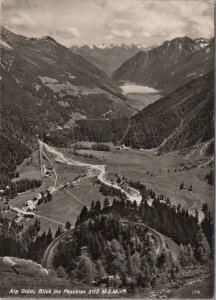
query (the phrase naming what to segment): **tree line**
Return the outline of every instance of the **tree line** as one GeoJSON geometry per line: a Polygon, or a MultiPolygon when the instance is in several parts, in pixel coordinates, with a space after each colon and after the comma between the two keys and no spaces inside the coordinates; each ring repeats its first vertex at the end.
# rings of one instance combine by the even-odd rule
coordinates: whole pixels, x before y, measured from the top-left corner
{"type": "Polygon", "coordinates": [[[90,146],[79,144],[75,144],[74,147],[75,150],[82,150],[80,149],[89,150],[104,151],[108,152],[109,150],[110,152],[110,146],[105,144],[98,143],[94,144],[93,144],[90,146]]]}
{"type": "Polygon", "coordinates": [[[41,235],[40,233],[40,222],[37,218],[34,223],[34,224],[25,229],[23,228],[23,224],[18,224],[14,221],[9,221],[5,218],[0,217],[0,225],[1,229],[0,234],[0,256],[12,256],[21,258],[30,259],[40,263],[43,256],[44,252],[48,245],[52,242],[53,238],[52,234],[50,228],[46,234],[45,230],[41,235]]]}
{"type": "Polygon", "coordinates": [[[12,199],[12,198],[16,197],[18,193],[21,193],[30,190],[35,189],[41,186],[42,182],[41,180],[33,179],[32,180],[28,179],[21,179],[23,180],[18,180],[15,182],[11,182],[9,186],[5,190],[3,194],[5,196],[12,199]]]}
{"type": "MultiPolygon", "coordinates": [[[[187,245],[189,242],[192,246],[196,246],[196,241],[197,233],[200,227],[198,220],[198,212],[196,209],[195,215],[189,213],[187,209],[182,208],[181,205],[172,205],[170,199],[162,195],[156,196],[156,193],[151,189],[147,189],[145,185],[137,181],[128,180],[130,186],[139,190],[142,197],[142,202],[138,205],[135,200],[133,203],[127,199],[126,194],[120,190],[111,186],[108,186],[98,181],[101,185],[99,190],[104,196],[118,197],[119,199],[114,199],[112,205],[109,206],[109,210],[113,213],[117,214],[122,217],[126,216],[135,220],[141,219],[146,224],[174,240],[178,244],[182,244],[187,245]],[[152,205],[148,204],[148,199],[152,199],[152,205]]],[[[204,232],[212,249],[212,243],[209,238],[213,239],[212,228],[209,227],[212,220],[212,213],[208,208],[204,219],[206,224],[208,224],[207,228],[204,232]]],[[[205,207],[203,211],[206,211],[205,207]]]]}

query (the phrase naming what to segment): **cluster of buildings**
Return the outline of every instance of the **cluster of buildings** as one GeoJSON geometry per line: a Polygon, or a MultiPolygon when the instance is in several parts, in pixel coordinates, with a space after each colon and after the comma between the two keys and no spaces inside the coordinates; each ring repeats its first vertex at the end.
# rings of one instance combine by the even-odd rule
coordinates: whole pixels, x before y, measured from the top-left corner
{"type": "Polygon", "coordinates": [[[11,206],[9,207],[10,211],[17,213],[16,222],[18,222],[24,217],[29,218],[33,218],[35,217],[35,213],[24,208],[20,209],[16,207],[11,206]]]}
{"type": "Polygon", "coordinates": [[[51,169],[52,171],[52,167],[48,168],[47,167],[45,164],[42,164],[41,167],[41,172],[42,176],[46,178],[46,177],[50,177],[51,176],[50,173],[51,169]]]}

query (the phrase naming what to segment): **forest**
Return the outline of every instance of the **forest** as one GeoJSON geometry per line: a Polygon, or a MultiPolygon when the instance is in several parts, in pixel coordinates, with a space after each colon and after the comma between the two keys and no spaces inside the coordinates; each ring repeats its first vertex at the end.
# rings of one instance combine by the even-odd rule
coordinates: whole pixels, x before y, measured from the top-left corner
{"type": "Polygon", "coordinates": [[[0,135],[0,189],[5,189],[6,186],[11,186],[11,179],[17,177],[17,173],[16,170],[17,166],[21,164],[25,158],[29,157],[32,152],[32,150],[36,147],[37,143],[34,130],[31,123],[26,119],[21,117],[18,113],[14,111],[10,111],[6,108],[2,108],[1,114],[2,116],[1,120],[0,135]]]}
{"type": "Polygon", "coordinates": [[[166,96],[149,105],[131,118],[131,125],[123,141],[125,145],[135,148],[146,148],[148,149],[157,147],[161,145],[160,149],[167,152],[177,149],[184,149],[193,145],[197,142],[203,142],[213,138],[214,134],[213,114],[214,98],[214,76],[213,71],[202,77],[191,81],[185,85],[177,89],[173,92],[166,96]],[[172,137],[162,144],[163,141],[169,136],[172,137]]]}
{"type": "Polygon", "coordinates": [[[143,148],[148,149],[157,147],[161,145],[160,150],[168,152],[177,149],[181,150],[194,145],[197,142],[204,142],[213,138],[214,134],[213,117],[213,111],[214,95],[213,90],[214,86],[213,81],[213,73],[211,72],[202,77],[194,80],[179,88],[170,94],[149,105],[145,108],[130,118],[125,117],[108,119],[103,118],[99,119],[89,119],[77,120],[74,127],[70,129],[64,129],[59,132],[54,132],[46,136],[46,141],[56,146],[67,146],[74,142],[81,141],[88,141],[98,143],[112,142],[115,144],[124,144],[133,148],[143,148]],[[167,139],[170,135],[172,138],[167,139]],[[166,143],[162,144],[165,139],[166,143]]]}
{"type": "MultiPolygon", "coordinates": [[[[55,146],[62,147],[68,146],[75,142],[82,141],[88,141],[98,143],[112,142],[115,144],[119,143],[122,139],[127,128],[129,123],[129,119],[125,117],[121,118],[103,119],[86,119],[80,120],[82,119],[76,121],[76,127],[68,129],[64,129],[60,131],[52,131],[48,133],[44,132],[41,137],[44,141],[55,146]]],[[[98,150],[100,151],[107,151],[106,149],[104,150],[98,150]]],[[[92,149],[97,150],[99,149],[92,149]]]]}
{"type": "MultiPolygon", "coordinates": [[[[190,213],[179,205],[172,205],[170,199],[161,194],[157,196],[155,192],[151,189],[147,189],[146,186],[138,181],[129,180],[128,182],[130,186],[135,188],[140,191],[142,198],[140,205],[137,205],[136,201],[132,202],[126,199],[126,195],[119,190],[113,187],[104,185],[104,184],[97,181],[100,185],[99,191],[107,198],[109,196],[114,197],[118,197],[119,199],[114,198],[112,205],[107,208],[110,212],[114,213],[123,218],[126,216],[128,218],[136,221],[141,219],[145,224],[155,229],[161,233],[173,239],[177,244],[181,244],[187,245],[189,242],[192,246],[196,246],[197,232],[200,226],[198,220],[198,211],[196,211],[194,215],[190,213]],[[147,204],[149,199],[153,200],[151,205],[147,204]]],[[[202,210],[205,216],[201,224],[203,230],[213,251],[213,212],[209,209],[207,204],[204,202],[202,210]],[[205,225],[207,228],[204,230],[205,225]]],[[[77,224],[86,218],[82,219],[82,212],[77,220],[77,224]]],[[[85,216],[88,218],[89,214],[85,216]]]]}
{"type": "Polygon", "coordinates": [[[106,152],[110,151],[110,146],[105,144],[97,143],[95,144],[93,144],[90,146],[79,144],[75,144],[74,147],[75,150],[91,150],[102,151],[106,151],[106,152]]]}
{"type": "Polygon", "coordinates": [[[40,222],[37,218],[34,223],[34,224],[23,230],[23,224],[18,224],[13,221],[9,222],[7,219],[0,216],[0,228],[1,226],[0,235],[0,256],[12,256],[21,258],[30,259],[40,263],[43,256],[44,252],[48,245],[52,242],[53,238],[51,231],[40,233],[40,222]]]}
{"type": "MultiPolygon", "coordinates": [[[[83,207],[79,217],[78,217],[75,229],[72,236],[62,241],[59,245],[54,258],[54,263],[56,270],[71,280],[78,280],[91,286],[94,285],[99,286],[104,283],[108,286],[128,287],[132,292],[137,288],[153,287],[164,280],[174,280],[183,273],[181,273],[184,268],[190,266],[190,268],[197,264],[204,264],[210,261],[210,247],[204,235],[201,227],[197,225],[196,232],[194,230],[194,235],[196,235],[196,241],[188,242],[183,243],[179,240],[179,249],[177,257],[167,246],[158,252],[159,243],[147,228],[128,222],[121,223],[119,216],[126,216],[129,212],[129,220],[136,220],[135,216],[139,216],[139,211],[142,210],[142,204],[140,207],[128,201],[114,199],[112,206],[106,197],[102,206],[100,201],[92,202],[91,208],[83,207]]],[[[185,233],[191,231],[182,224],[181,225],[185,233]]],[[[181,220],[181,212],[176,212],[181,220]]]]}

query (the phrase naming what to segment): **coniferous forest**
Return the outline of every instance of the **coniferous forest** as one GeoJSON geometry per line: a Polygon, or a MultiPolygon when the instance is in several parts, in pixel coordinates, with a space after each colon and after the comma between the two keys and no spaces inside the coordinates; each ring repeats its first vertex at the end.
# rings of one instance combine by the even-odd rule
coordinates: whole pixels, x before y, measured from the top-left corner
{"type": "Polygon", "coordinates": [[[53,238],[51,231],[40,233],[40,222],[37,218],[33,224],[26,228],[23,228],[23,224],[18,224],[13,221],[10,222],[5,218],[0,217],[0,256],[11,256],[29,259],[33,260],[40,263],[42,259],[44,252],[48,245],[52,242],[53,238]]]}
{"type": "Polygon", "coordinates": [[[205,216],[201,224],[198,224],[198,215],[193,216],[183,209],[179,204],[178,208],[170,204],[169,200],[161,202],[156,196],[151,206],[144,200],[138,205],[122,198],[123,199],[114,199],[112,205],[106,197],[103,204],[99,201],[93,202],[90,209],[84,206],[77,220],[75,229],[71,237],[64,240],[60,243],[54,258],[54,266],[58,270],[63,268],[65,273],[71,280],[79,280],[90,285],[96,285],[107,284],[107,286],[116,286],[127,287],[132,291],[136,288],[154,287],[158,283],[165,279],[174,280],[180,276],[183,269],[188,267],[192,268],[196,265],[202,265],[210,262],[213,253],[212,234],[213,226],[212,215],[207,205],[203,205],[203,209],[205,216]],[[168,244],[161,248],[160,241],[154,233],[148,229],[148,226],[173,239],[178,244],[178,251],[176,254],[169,248],[168,244]]]}

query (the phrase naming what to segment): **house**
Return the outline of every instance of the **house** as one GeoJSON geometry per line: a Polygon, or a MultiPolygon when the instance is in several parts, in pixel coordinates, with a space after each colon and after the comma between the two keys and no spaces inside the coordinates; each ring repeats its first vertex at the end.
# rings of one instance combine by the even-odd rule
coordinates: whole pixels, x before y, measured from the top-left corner
{"type": "Polygon", "coordinates": [[[42,198],[42,194],[40,193],[36,195],[34,199],[34,200],[38,200],[42,198]]]}
{"type": "Polygon", "coordinates": [[[38,200],[34,201],[33,200],[29,200],[25,202],[25,204],[27,207],[26,211],[27,210],[28,211],[32,211],[36,210],[36,207],[38,203],[38,200]]]}
{"type": "Polygon", "coordinates": [[[24,212],[20,209],[16,207],[10,206],[10,210],[13,212],[18,213],[22,213],[24,212]]]}
{"type": "Polygon", "coordinates": [[[23,217],[30,218],[35,218],[35,213],[31,212],[24,212],[23,215],[23,217]]]}
{"type": "Polygon", "coordinates": [[[52,186],[51,186],[47,188],[47,191],[51,193],[53,193],[55,190],[56,189],[52,186]]]}

